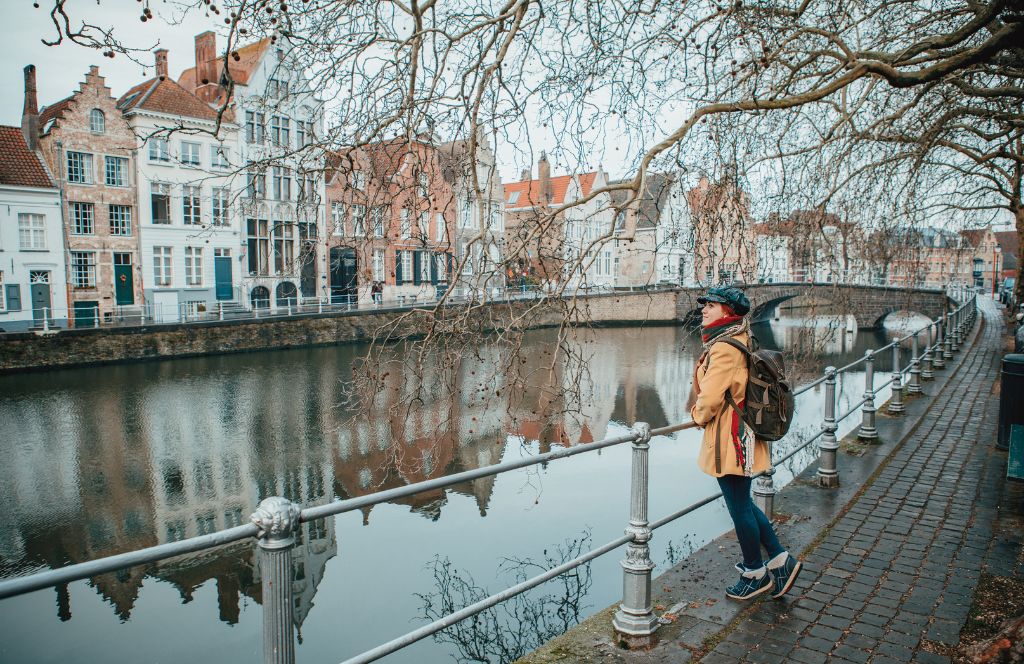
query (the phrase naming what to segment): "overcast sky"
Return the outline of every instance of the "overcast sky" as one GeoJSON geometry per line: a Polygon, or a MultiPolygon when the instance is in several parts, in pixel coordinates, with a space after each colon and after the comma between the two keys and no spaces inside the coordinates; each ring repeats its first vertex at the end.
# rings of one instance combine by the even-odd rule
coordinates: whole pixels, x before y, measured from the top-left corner
{"type": "MultiPolygon", "coordinates": [[[[23,68],[29,64],[36,64],[40,105],[48,105],[73,93],[78,87],[90,65],[97,65],[115,97],[153,74],[152,53],[141,52],[134,57],[149,66],[145,68],[121,55],[112,59],[104,57],[101,52],[65,41],[60,46],[45,46],[40,40],[55,38],[56,32],[46,9],[48,2],[41,0],[42,9],[33,9],[31,0],[1,0],[5,10],[0,31],[6,56],[0,66],[0,89],[7,91],[0,109],[0,124],[20,125],[23,97],[23,68]]],[[[176,18],[172,3],[152,2],[151,7],[157,20],[143,23],[139,20],[142,5],[134,0],[106,0],[98,6],[95,0],[76,0],[68,5],[89,10],[83,17],[104,28],[113,28],[115,36],[130,47],[148,49],[157,44],[169,50],[169,71],[175,79],[194,59],[194,35],[216,26],[213,21],[193,11],[181,25],[170,25],[176,18]]]]}

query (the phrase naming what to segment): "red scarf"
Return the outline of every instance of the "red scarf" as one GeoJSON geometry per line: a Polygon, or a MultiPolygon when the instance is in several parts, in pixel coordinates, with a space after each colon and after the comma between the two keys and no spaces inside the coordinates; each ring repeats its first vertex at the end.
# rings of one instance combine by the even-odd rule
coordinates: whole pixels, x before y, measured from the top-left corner
{"type": "Polygon", "coordinates": [[[702,327],[702,341],[706,343],[715,336],[719,328],[741,322],[743,318],[742,316],[734,315],[730,316],[726,316],[717,320],[706,326],[702,327]]]}

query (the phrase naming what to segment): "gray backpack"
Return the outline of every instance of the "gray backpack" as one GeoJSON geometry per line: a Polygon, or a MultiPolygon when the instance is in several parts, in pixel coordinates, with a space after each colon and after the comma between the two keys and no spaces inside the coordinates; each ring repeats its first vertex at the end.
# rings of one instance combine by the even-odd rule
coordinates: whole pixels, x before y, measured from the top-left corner
{"type": "Polygon", "coordinates": [[[726,337],[719,340],[739,349],[747,358],[748,378],[744,399],[744,406],[740,408],[728,390],[725,395],[726,401],[740,416],[742,420],[753,432],[756,438],[765,441],[776,441],[786,435],[792,422],[795,408],[795,398],[786,377],[782,352],[757,348],[752,350],[745,344],[732,337],[726,337]]]}

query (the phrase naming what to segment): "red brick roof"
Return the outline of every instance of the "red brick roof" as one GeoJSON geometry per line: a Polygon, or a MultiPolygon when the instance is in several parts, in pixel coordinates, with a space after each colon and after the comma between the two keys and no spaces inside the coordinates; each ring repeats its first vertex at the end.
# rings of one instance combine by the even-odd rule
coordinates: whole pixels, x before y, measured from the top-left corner
{"type": "MultiPolygon", "coordinates": [[[[271,42],[269,38],[265,38],[237,49],[231,53],[238,54],[239,60],[235,61],[233,54],[228,54],[228,69],[232,79],[239,85],[247,85],[261,58],[271,42]]],[[[178,81],[184,87],[191,90],[198,88],[203,83],[196,80],[196,67],[193,66],[183,71],[178,81]]],[[[218,66],[216,70],[218,74],[222,71],[223,53],[218,59],[218,66]]],[[[220,81],[208,81],[217,85],[220,81]]]]}
{"type": "MultiPolygon", "coordinates": [[[[512,210],[528,208],[543,204],[541,192],[541,183],[539,179],[511,183],[504,185],[504,193],[506,205],[506,210],[512,210]],[[510,202],[516,192],[520,193],[514,202],[510,202]]],[[[566,175],[549,178],[552,195],[550,205],[562,205],[569,185],[574,176],[566,175]]],[[[584,196],[589,194],[597,174],[595,171],[578,175],[584,196]]]]}
{"type": "Polygon", "coordinates": [[[0,126],[0,184],[18,186],[44,188],[55,188],[45,168],[36,154],[28,148],[20,127],[0,126]]]}
{"type": "Polygon", "coordinates": [[[204,120],[215,121],[218,113],[207,104],[173,80],[166,78],[154,78],[134,86],[119,99],[117,104],[120,109],[127,111],[137,108],[173,115],[195,118],[204,120]]]}
{"type": "Polygon", "coordinates": [[[52,120],[58,120],[62,118],[64,113],[70,107],[74,94],[46,107],[40,112],[39,121],[40,130],[45,132],[45,128],[48,122],[52,120]]]}

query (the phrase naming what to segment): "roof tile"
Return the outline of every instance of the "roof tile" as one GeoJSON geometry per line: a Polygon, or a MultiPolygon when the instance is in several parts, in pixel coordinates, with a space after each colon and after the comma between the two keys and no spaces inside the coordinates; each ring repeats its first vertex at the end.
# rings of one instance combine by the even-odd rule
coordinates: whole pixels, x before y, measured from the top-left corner
{"type": "Polygon", "coordinates": [[[37,154],[30,150],[24,139],[21,127],[0,126],[0,184],[7,185],[43,188],[54,188],[54,185],[37,154]]]}

